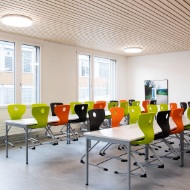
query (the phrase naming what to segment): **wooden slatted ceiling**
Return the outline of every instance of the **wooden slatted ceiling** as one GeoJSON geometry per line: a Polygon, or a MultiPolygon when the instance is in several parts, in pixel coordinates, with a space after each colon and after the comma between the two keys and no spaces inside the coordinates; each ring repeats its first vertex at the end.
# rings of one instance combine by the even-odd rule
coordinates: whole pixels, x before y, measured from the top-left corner
{"type": "Polygon", "coordinates": [[[20,14],[31,17],[34,23],[30,28],[14,28],[5,26],[0,22],[0,30],[41,39],[53,42],[61,43],[69,45],[89,48],[123,55],[132,56],[132,54],[127,54],[123,51],[125,47],[136,46],[143,47],[143,51],[140,55],[156,54],[160,53],[184,51],[190,50],[190,0],[47,0],[0,0],[0,15],[1,17],[6,14],[20,14]]]}

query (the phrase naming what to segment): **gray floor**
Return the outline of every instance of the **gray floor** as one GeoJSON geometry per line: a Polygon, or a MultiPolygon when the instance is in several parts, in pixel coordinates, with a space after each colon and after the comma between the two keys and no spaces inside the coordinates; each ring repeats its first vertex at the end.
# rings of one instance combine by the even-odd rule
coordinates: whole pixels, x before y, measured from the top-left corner
{"type": "MultiPolygon", "coordinates": [[[[65,141],[60,141],[58,146],[53,146],[49,144],[39,146],[34,150],[29,149],[29,164],[25,165],[25,151],[24,147],[19,148],[22,144],[10,149],[9,154],[9,158],[5,158],[5,148],[4,146],[0,148],[0,190],[75,190],[108,190],[106,189],[115,190],[122,190],[126,189],[126,185],[127,183],[125,175],[120,175],[114,174],[115,170],[125,171],[125,162],[121,162],[118,160],[113,159],[101,165],[109,169],[107,172],[92,166],[90,166],[90,177],[88,186],[85,185],[85,165],[80,163],[80,159],[85,151],[85,140],[83,136],[77,141],[72,141],[70,145],[67,145],[65,141]]],[[[165,169],[160,169],[156,167],[146,167],[148,178],[142,178],[138,176],[131,176],[131,184],[132,190],[185,190],[190,188],[190,154],[185,153],[185,167],[179,167],[179,161],[172,160],[164,157],[165,169]]],[[[102,148],[105,143],[101,143],[92,151],[90,159],[91,162],[97,163],[104,158],[98,155],[98,151],[102,148]]],[[[122,152],[117,150],[117,146],[116,145],[107,151],[108,154],[114,154],[116,155],[122,152]]],[[[161,154],[164,152],[158,152],[161,154]]]]}

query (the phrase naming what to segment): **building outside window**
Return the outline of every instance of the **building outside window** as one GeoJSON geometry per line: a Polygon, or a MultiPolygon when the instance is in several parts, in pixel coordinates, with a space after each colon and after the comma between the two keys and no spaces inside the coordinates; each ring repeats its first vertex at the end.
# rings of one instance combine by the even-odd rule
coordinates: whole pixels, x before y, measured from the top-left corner
{"type": "Polygon", "coordinates": [[[20,48],[20,51],[16,51],[15,47],[15,42],[0,41],[0,105],[4,105],[16,103],[30,104],[39,102],[40,97],[39,84],[39,74],[40,74],[39,70],[40,60],[40,47],[36,46],[26,45],[20,45],[22,46],[17,45],[17,48],[20,48]],[[15,62],[15,56],[19,58],[20,61],[15,62]],[[21,54],[15,54],[15,52],[21,52],[21,54]]]}
{"type": "Polygon", "coordinates": [[[95,101],[100,100],[104,100],[108,101],[112,99],[116,99],[115,87],[115,83],[116,75],[115,77],[116,65],[116,60],[103,58],[99,57],[92,57],[92,60],[90,56],[91,55],[78,54],[78,67],[79,75],[78,73],[79,89],[78,91],[79,95],[79,101],[85,102],[83,101],[93,100],[95,101]]]}

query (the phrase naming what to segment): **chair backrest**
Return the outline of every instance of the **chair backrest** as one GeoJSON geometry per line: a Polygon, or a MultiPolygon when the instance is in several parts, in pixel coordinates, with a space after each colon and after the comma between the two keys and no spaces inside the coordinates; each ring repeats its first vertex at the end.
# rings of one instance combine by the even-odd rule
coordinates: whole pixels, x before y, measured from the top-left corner
{"type": "Polygon", "coordinates": [[[132,106],[140,106],[140,101],[133,101],[132,104],[132,106]]]}
{"type": "Polygon", "coordinates": [[[78,116],[79,117],[78,122],[82,122],[86,121],[87,117],[88,104],[76,104],[74,108],[75,110],[75,112],[78,116]]]}
{"type": "Polygon", "coordinates": [[[119,101],[117,100],[110,100],[110,102],[115,102],[119,104],[119,101]]]}
{"type": "Polygon", "coordinates": [[[163,103],[163,104],[158,105],[160,106],[160,111],[167,111],[168,109],[168,104],[163,103]]]}
{"type": "Polygon", "coordinates": [[[88,111],[89,119],[90,126],[89,129],[90,131],[94,131],[99,130],[99,129],[105,118],[105,113],[104,109],[103,109],[97,108],[99,109],[93,109],[88,111]]]}
{"type": "Polygon", "coordinates": [[[190,121],[190,107],[188,107],[187,110],[187,116],[190,121]]]}
{"type": "Polygon", "coordinates": [[[26,105],[22,104],[11,104],[7,106],[7,108],[9,115],[12,121],[13,120],[17,120],[21,119],[24,114],[26,111],[26,105]]]}
{"type": "Polygon", "coordinates": [[[75,114],[75,105],[82,104],[81,102],[70,102],[70,108],[71,114],[75,114]]]}
{"type": "Polygon", "coordinates": [[[129,99],[128,102],[129,102],[129,106],[132,106],[132,102],[136,100],[134,99],[129,99]]]}
{"type": "Polygon", "coordinates": [[[155,113],[155,116],[157,114],[158,110],[158,106],[154,104],[149,104],[148,106],[147,104],[148,113],[155,113]]]}
{"type": "Polygon", "coordinates": [[[121,121],[124,117],[124,109],[120,107],[112,107],[111,109],[110,107],[111,117],[111,127],[118,127],[119,126],[121,121]]]}
{"type": "Polygon", "coordinates": [[[127,102],[127,100],[123,99],[122,99],[118,101],[121,103],[122,102],[127,102]]]}
{"type": "Polygon", "coordinates": [[[36,106],[32,107],[32,114],[35,119],[36,119],[37,123],[37,125],[29,126],[29,128],[41,128],[46,127],[46,126],[48,122],[48,118],[50,107],[48,106],[36,106]]]}
{"type": "Polygon", "coordinates": [[[108,105],[108,110],[109,110],[113,107],[118,107],[118,102],[109,102],[108,105]]]}
{"type": "Polygon", "coordinates": [[[150,102],[149,100],[145,100],[143,101],[142,102],[142,107],[144,108],[144,112],[147,113],[148,112],[147,105],[151,103],[150,102]]]}
{"type": "Polygon", "coordinates": [[[184,110],[183,115],[186,110],[187,108],[187,103],[185,102],[180,102],[180,107],[183,108],[184,108],[184,110]]]}
{"type": "Polygon", "coordinates": [[[124,109],[124,116],[128,116],[128,102],[126,101],[122,102],[120,102],[120,107],[124,109]]]}
{"type": "Polygon", "coordinates": [[[190,101],[187,102],[188,107],[190,107],[190,101]]]}
{"type": "Polygon", "coordinates": [[[170,118],[172,115],[172,111],[175,109],[177,109],[177,103],[171,103],[169,104],[171,112],[170,113],[170,118]]]}
{"type": "Polygon", "coordinates": [[[96,101],[96,103],[101,103],[101,109],[105,109],[106,105],[106,101],[96,101]]]}
{"type": "Polygon", "coordinates": [[[157,122],[161,129],[162,129],[162,133],[161,138],[165,138],[169,136],[170,134],[170,127],[169,120],[170,114],[170,110],[165,110],[167,111],[159,111],[157,115],[157,122]]]}
{"type": "Polygon", "coordinates": [[[153,123],[155,114],[153,113],[144,113],[139,116],[138,123],[139,127],[144,134],[144,139],[136,141],[139,143],[137,144],[147,144],[151,143],[154,139],[154,134],[153,123]]]}
{"type": "Polygon", "coordinates": [[[59,119],[58,125],[64,125],[68,123],[70,109],[70,105],[58,105],[54,107],[54,111],[56,115],[59,119]]]}
{"type": "Polygon", "coordinates": [[[139,118],[140,113],[141,115],[141,110],[140,106],[130,106],[128,107],[129,119],[129,124],[132,124],[137,123],[137,122],[139,118]]]}
{"type": "Polygon", "coordinates": [[[172,118],[177,127],[176,129],[171,131],[172,135],[174,133],[181,133],[184,129],[183,120],[182,122],[182,117],[184,110],[184,108],[176,108],[178,109],[174,109],[172,112],[172,118]]]}
{"type": "Polygon", "coordinates": [[[97,108],[101,109],[105,109],[106,105],[106,101],[98,101],[94,103],[93,109],[99,109],[97,108]]]}
{"type": "Polygon", "coordinates": [[[36,104],[32,104],[31,107],[36,107],[43,106],[47,106],[47,104],[45,103],[34,103],[36,104]]]}
{"type": "Polygon", "coordinates": [[[54,111],[54,107],[58,105],[63,105],[63,103],[59,102],[52,102],[54,103],[50,103],[50,105],[52,116],[56,116],[55,112],[54,111]]]}
{"type": "Polygon", "coordinates": [[[88,111],[92,109],[93,109],[94,105],[94,101],[85,101],[84,104],[88,104],[88,111]]]}
{"type": "Polygon", "coordinates": [[[152,100],[151,99],[150,104],[155,104],[156,105],[157,104],[157,100],[152,100]]]}

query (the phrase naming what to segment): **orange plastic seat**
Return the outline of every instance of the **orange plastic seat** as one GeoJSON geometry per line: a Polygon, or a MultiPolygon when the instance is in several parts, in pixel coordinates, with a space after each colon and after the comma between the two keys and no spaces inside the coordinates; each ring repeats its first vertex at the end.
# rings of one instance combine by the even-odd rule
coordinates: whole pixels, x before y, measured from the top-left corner
{"type": "Polygon", "coordinates": [[[106,101],[98,101],[95,103],[94,104],[93,108],[96,109],[105,109],[106,105],[106,101]]]}
{"type": "Polygon", "coordinates": [[[172,111],[175,109],[177,109],[177,103],[171,103],[169,104],[171,112],[170,113],[170,118],[172,115],[172,111]]]}
{"type": "Polygon", "coordinates": [[[175,109],[171,112],[173,112],[172,114],[172,118],[174,122],[176,125],[176,129],[171,130],[170,133],[170,134],[174,134],[181,133],[184,129],[183,120],[182,122],[182,117],[184,109],[182,108],[179,108],[175,109]]]}
{"type": "Polygon", "coordinates": [[[117,127],[121,124],[120,123],[124,116],[124,109],[120,107],[113,107],[111,108],[110,109],[112,122],[111,123],[111,127],[117,127]]]}
{"type": "Polygon", "coordinates": [[[142,101],[142,106],[144,109],[145,110],[141,112],[146,113],[148,112],[147,104],[148,106],[150,103],[150,101],[149,100],[146,100],[142,101]]]}

